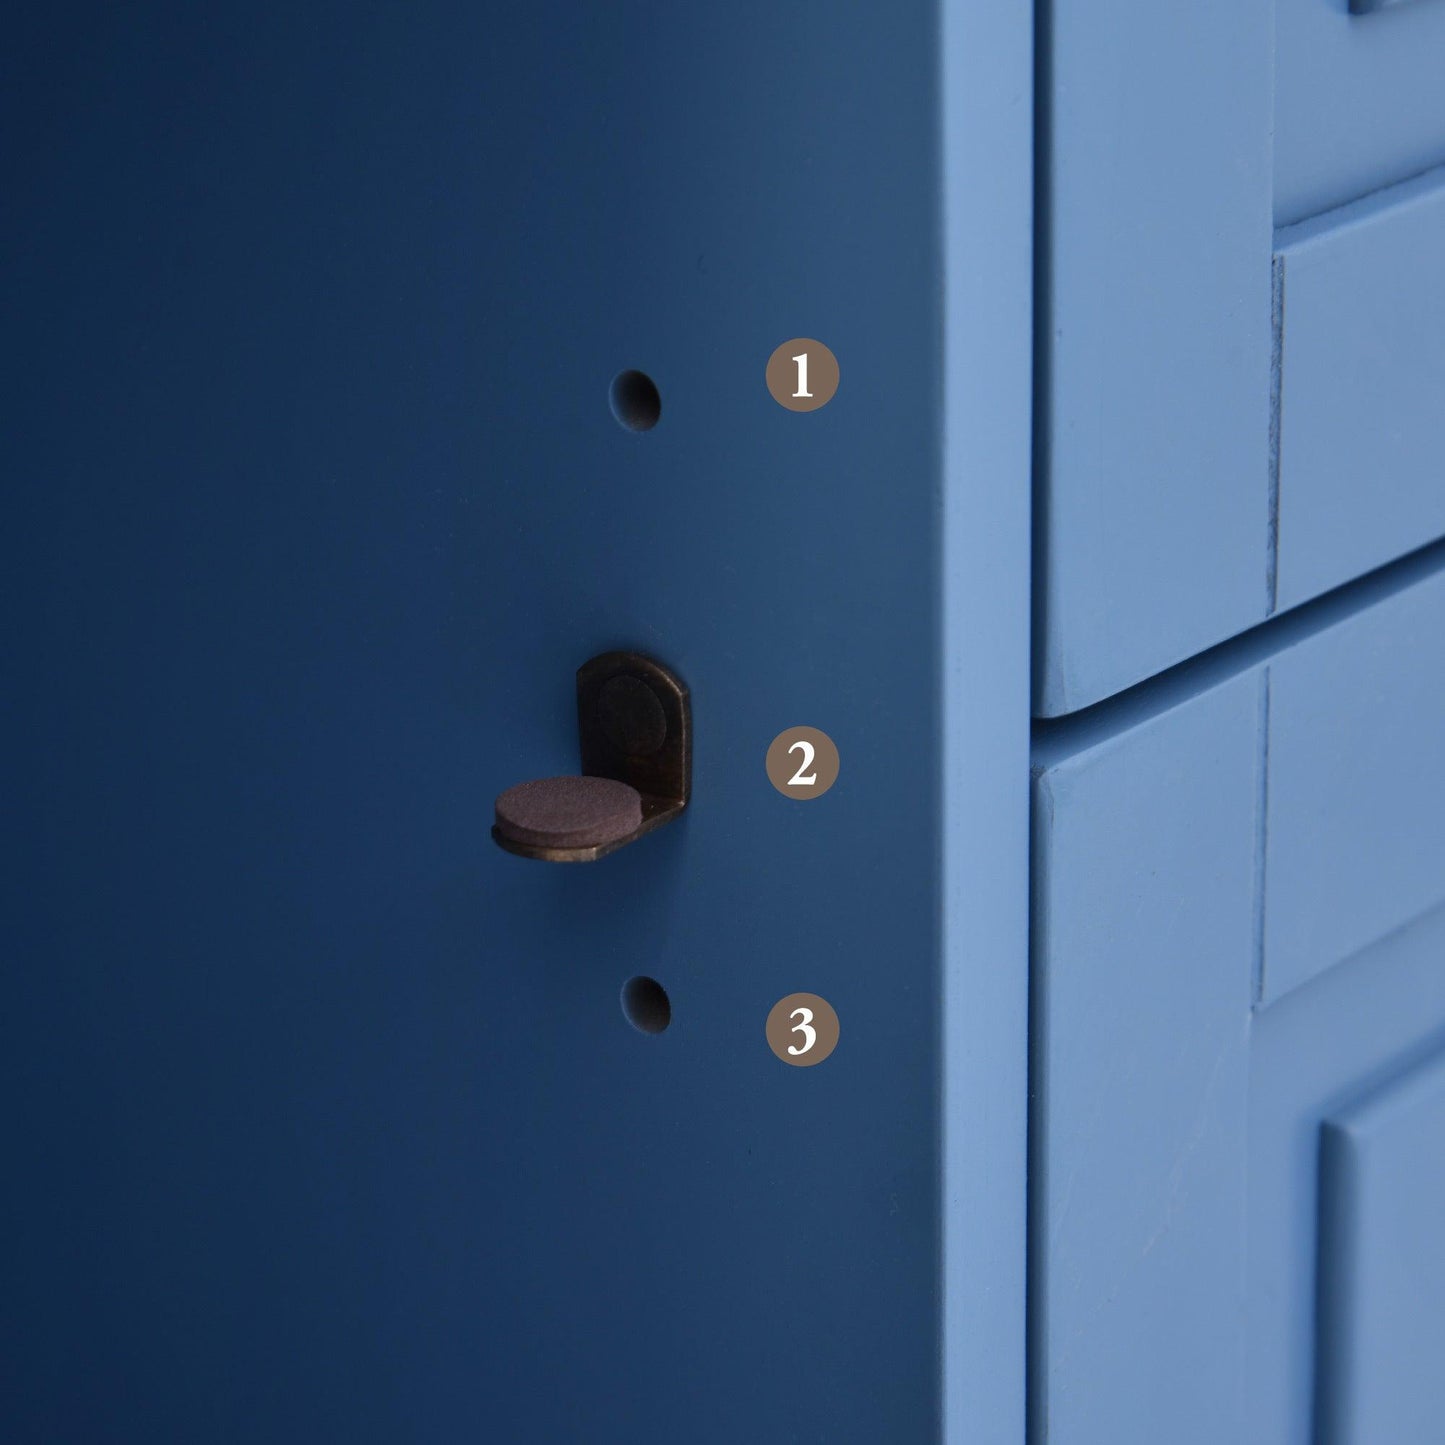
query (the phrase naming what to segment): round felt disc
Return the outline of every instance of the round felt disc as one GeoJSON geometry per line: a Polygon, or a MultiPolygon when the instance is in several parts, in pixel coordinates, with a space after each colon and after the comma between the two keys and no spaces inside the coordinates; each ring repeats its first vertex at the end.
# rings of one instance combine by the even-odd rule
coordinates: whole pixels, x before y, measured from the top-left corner
{"type": "Polygon", "coordinates": [[[635,832],[642,824],[641,794],[628,784],[608,778],[588,776],[568,776],[529,781],[509,788],[496,799],[495,814],[498,831],[514,841],[542,847],[591,847],[613,842],[635,832]]]}

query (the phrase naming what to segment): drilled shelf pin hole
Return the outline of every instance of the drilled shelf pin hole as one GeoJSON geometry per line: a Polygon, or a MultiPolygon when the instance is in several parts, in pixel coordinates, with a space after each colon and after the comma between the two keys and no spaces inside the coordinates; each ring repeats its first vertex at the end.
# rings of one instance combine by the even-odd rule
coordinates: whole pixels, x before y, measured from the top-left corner
{"type": "Polygon", "coordinates": [[[630,979],[624,984],[621,995],[622,1009],[627,1020],[640,1031],[652,1034],[660,1033],[669,1026],[671,1019],[671,1004],[665,989],[653,978],[638,975],[630,979]]]}
{"type": "Polygon", "coordinates": [[[639,370],[625,370],[617,375],[611,384],[609,400],[614,416],[621,426],[633,432],[647,431],[655,427],[660,418],[661,404],[658,388],[649,376],[639,370]]]}

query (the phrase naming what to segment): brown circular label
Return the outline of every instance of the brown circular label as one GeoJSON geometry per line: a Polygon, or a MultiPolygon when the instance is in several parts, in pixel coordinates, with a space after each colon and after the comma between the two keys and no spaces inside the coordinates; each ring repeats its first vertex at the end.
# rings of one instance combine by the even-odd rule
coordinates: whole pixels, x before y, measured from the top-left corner
{"type": "Polygon", "coordinates": [[[789,995],[777,1002],[769,1013],[765,1028],[767,1041],[774,1054],[786,1064],[802,1067],[822,1062],[830,1056],[839,1041],[840,1027],[837,1014],[826,1000],[815,994],[801,992],[789,995]]]}
{"type": "Polygon", "coordinates": [[[768,749],[765,762],[767,774],[774,787],[785,796],[799,800],[815,798],[828,791],[837,780],[840,767],[839,753],[831,738],[820,729],[798,726],[787,729],[775,738],[768,749]]]}
{"type": "Polygon", "coordinates": [[[769,392],[779,404],[792,411],[805,412],[821,408],[831,400],[838,388],[840,375],[838,362],[832,351],[821,342],[807,338],[795,338],[777,346],[767,362],[765,377],[769,392]]]}

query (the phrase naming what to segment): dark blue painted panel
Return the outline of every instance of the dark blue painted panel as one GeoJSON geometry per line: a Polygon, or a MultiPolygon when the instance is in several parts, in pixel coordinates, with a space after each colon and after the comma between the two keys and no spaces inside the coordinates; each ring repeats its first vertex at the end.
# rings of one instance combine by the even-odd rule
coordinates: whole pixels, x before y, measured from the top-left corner
{"type": "MultiPolygon", "coordinates": [[[[432,5],[56,7],[11,21],[6,79],[7,603],[24,624],[5,638],[11,732],[5,1029],[8,1439],[652,1440],[928,1440],[939,1435],[940,1202],[938,959],[941,258],[938,42],[934,10],[432,5]],[[694,802],[685,821],[592,868],[552,870],[501,854],[485,836],[492,795],[513,781],[572,766],[571,671],[590,653],[625,644],[657,653],[692,685],[697,740],[694,802]],[[846,778],[816,809],[792,810],[762,775],[766,742],[801,718],[838,739],[846,778]],[[787,1070],[765,1048],[761,1022],[777,997],[806,987],[836,1004],[844,1043],[824,1068],[787,1070]],[[761,383],[768,351],[798,333],[825,338],[844,367],[837,402],[808,417],[777,408],[761,383]],[[621,431],[606,409],[608,380],[633,365],[658,379],[663,420],[645,436],[621,431]],[[670,988],[675,1024],[655,1039],[627,1027],[616,995],[640,971],[670,988]]],[[[1012,715],[1021,789],[1024,650],[995,653],[994,635],[1021,637],[1026,507],[1021,390],[989,447],[949,504],[958,567],[1009,531],[1017,608],[950,624],[1012,715]],[[1001,508],[973,479],[1013,489],[1001,508]]],[[[1022,1136],[1021,1042],[982,1048],[1016,1084],[1000,1126],[961,1115],[953,1167],[989,1174],[985,1141],[1022,1136]]],[[[1006,730],[958,716],[953,796],[977,798],[1006,730]]],[[[1027,315],[970,344],[1026,373],[1027,315]]],[[[1012,863],[964,887],[1022,898],[1022,793],[1012,863]]],[[[993,1275],[959,1249],[973,1289],[1018,1301],[1013,1253],[993,1275]]],[[[954,196],[998,196],[964,151],[948,180],[954,196]]],[[[1026,155],[1027,73],[1015,66],[1015,157],[1026,155]]],[[[1024,171],[1017,171],[1009,241],[1025,266],[1024,171]]],[[[996,968],[1006,922],[956,965],[996,968]]],[[[974,1380],[998,1349],[961,1329],[974,1380]]],[[[958,265],[985,254],[954,215],[958,265]]],[[[958,376],[982,373],[953,320],[958,376]]],[[[996,1000],[1020,1018],[1024,970],[996,1000]]],[[[988,1029],[956,1005],[955,1028],[988,1029]]]]}

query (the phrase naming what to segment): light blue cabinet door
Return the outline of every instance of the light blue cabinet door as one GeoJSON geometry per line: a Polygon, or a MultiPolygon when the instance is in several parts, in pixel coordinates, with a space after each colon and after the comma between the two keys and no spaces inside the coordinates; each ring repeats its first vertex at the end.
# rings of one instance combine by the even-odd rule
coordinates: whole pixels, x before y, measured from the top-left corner
{"type": "Polygon", "coordinates": [[[1200,1445],[1225,1439],[1284,1445],[1399,1438],[1388,1422],[1429,1418],[1440,1401],[1432,1360],[1445,1344],[1445,1298],[1427,1286],[1445,1267],[1445,1237],[1438,1228],[1437,1074],[1409,1086],[1392,1084],[1445,1037],[1445,776],[1437,755],[1445,724],[1445,554],[1439,546],[1342,597],[1309,608],[1098,710],[1039,729],[1036,739],[1033,1006],[1032,1439],[1057,1445],[1200,1445]]]}
{"type": "Polygon", "coordinates": [[[1445,32],[1438,0],[1386,5],[1314,0],[1214,8],[1109,0],[1101,8],[1049,4],[1041,31],[1036,499],[1030,1341],[1032,1445],[1312,1445],[1441,1437],[1437,1360],[1445,1357],[1445,1304],[1430,1284],[1444,1267],[1433,1084],[1445,1032],[1445,592],[1445,350],[1445,210],[1445,32]]]}

